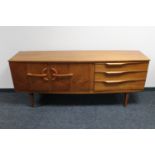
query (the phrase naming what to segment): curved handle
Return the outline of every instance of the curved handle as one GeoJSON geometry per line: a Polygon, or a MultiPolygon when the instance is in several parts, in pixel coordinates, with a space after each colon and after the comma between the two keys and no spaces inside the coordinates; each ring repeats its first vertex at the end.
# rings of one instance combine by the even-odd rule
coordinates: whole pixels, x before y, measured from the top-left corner
{"type": "Polygon", "coordinates": [[[43,75],[44,74],[46,73],[46,77],[42,78],[46,81],[48,81],[49,80],[48,75],[48,68],[46,66],[42,71],[43,75]]]}
{"type": "Polygon", "coordinates": [[[58,71],[56,69],[52,67],[51,70],[53,72],[52,75],[52,80],[54,80],[58,77],[61,78],[68,77],[72,77],[73,75],[73,73],[59,74],[58,75],[58,71]]]}
{"type": "Polygon", "coordinates": [[[128,73],[130,72],[122,71],[108,71],[110,72],[106,71],[108,72],[102,72],[105,74],[110,75],[123,74],[128,73]]]}
{"type": "Polygon", "coordinates": [[[117,75],[123,74],[134,73],[147,72],[145,71],[96,71],[96,73],[101,73],[109,75],[116,75],[119,74],[117,75]]]}
{"type": "Polygon", "coordinates": [[[119,80],[115,80],[113,81],[102,81],[105,83],[110,84],[114,84],[127,82],[131,82],[132,81],[119,80]]]}
{"type": "Polygon", "coordinates": [[[27,73],[27,76],[34,77],[46,77],[48,75],[46,74],[39,74],[31,73],[27,73]]]}
{"type": "Polygon", "coordinates": [[[57,74],[57,70],[53,67],[51,68],[52,74],[51,80],[55,80],[56,78],[57,77],[52,75],[55,74],[57,74]]]}
{"type": "Polygon", "coordinates": [[[130,63],[105,63],[105,65],[110,66],[121,66],[129,64],[130,63]]]}
{"type": "Polygon", "coordinates": [[[73,73],[69,73],[65,74],[53,74],[54,77],[72,77],[73,75],[73,73]]]}
{"type": "Polygon", "coordinates": [[[108,84],[117,84],[129,82],[140,81],[144,81],[144,79],[139,79],[141,80],[111,80],[107,81],[109,80],[105,81],[100,81],[102,80],[95,81],[98,82],[102,82],[108,84]]]}
{"type": "Polygon", "coordinates": [[[49,80],[47,76],[49,75],[47,73],[48,69],[47,67],[45,68],[41,71],[41,74],[33,73],[27,73],[27,76],[32,77],[38,77],[42,78],[46,81],[48,81],[49,80]]]}

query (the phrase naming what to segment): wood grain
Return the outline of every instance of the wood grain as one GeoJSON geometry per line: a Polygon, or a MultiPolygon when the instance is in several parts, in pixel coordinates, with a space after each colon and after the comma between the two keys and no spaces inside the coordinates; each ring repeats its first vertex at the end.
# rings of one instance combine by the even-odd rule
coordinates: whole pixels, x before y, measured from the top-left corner
{"type": "Polygon", "coordinates": [[[114,65],[110,66],[105,64],[106,63],[96,63],[95,68],[95,72],[111,71],[147,71],[148,67],[148,63],[147,61],[145,62],[138,62],[134,63],[136,62],[131,62],[127,64],[123,65],[119,66],[121,65],[114,65]]]}
{"type": "Polygon", "coordinates": [[[8,61],[25,62],[109,62],[132,61],[149,61],[149,59],[144,54],[139,51],[133,51],[121,50],[123,51],[117,50],[111,50],[107,51],[103,50],[82,50],[78,51],[74,50],[76,51],[27,51],[19,52],[13,57],[8,61]]]}
{"type": "Polygon", "coordinates": [[[126,92],[126,90],[132,90],[136,89],[140,90],[144,88],[145,81],[139,80],[136,81],[132,80],[134,81],[119,82],[113,83],[97,82],[95,84],[95,91],[108,91],[113,90],[117,91],[118,90],[122,90],[122,92],[126,92]]]}
{"type": "Polygon", "coordinates": [[[51,91],[62,91],[66,90],[67,92],[76,91],[88,91],[88,92],[93,89],[92,86],[93,80],[92,78],[94,74],[92,71],[93,67],[92,64],[73,64],[75,63],[70,64],[66,63],[65,64],[61,63],[63,64],[50,64],[50,68],[55,68],[57,70],[58,74],[72,74],[72,76],[66,77],[57,77],[55,80],[51,81],[51,91]]]}
{"type": "MultiPolygon", "coordinates": [[[[30,89],[33,92],[40,90],[42,91],[49,90],[50,88],[48,80],[44,80],[44,77],[38,77],[32,76],[28,76],[28,73],[31,74],[29,73],[34,74],[42,74],[42,70],[48,67],[48,64],[44,63],[36,63],[34,64],[30,63],[25,64],[27,65],[27,73],[26,75],[29,83],[30,89]]],[[[48,69],[46,74],[48,75],[49,73],[48,69]]]]}
{"type": "Polygon", "coordinates": [[[141,79],[145,80],[146,78],[147,72],[145,71],[135,71],[137,72],[133,71],[128,71],[124,72],[115,72],[115,74],[113,73],[109,74],[111,73],[109,71],[108,74],[105,72],[96,72],[95,75],[95,81],[104,80],[136,80],[141,79]]]}
{"type": "Polygon", "coordinates": [[[30,87],[27,75],[27,65],[26,63],[18,62],[11,62],[9,63],[12,76],[14,87],[16,91],[28,91],[28,92],[30,91],[30,87]]]}

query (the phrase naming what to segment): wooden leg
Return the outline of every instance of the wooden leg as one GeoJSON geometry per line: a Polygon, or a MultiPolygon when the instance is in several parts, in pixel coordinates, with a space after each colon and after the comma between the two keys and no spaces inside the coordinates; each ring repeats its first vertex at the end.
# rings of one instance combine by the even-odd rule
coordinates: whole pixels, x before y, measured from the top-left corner
{"type": "Polygon", "coordinates": [[[124,100],[124,105],[126,108],[128,104],[129,94],[129,93],[125,93],[124,100]]]}
{"type": "Polygon", "coordinates": [[[31,93],[29,94],[31,102],[31,106],[34,107],[35,106],[35,102],[34,93],[31,93]]]}

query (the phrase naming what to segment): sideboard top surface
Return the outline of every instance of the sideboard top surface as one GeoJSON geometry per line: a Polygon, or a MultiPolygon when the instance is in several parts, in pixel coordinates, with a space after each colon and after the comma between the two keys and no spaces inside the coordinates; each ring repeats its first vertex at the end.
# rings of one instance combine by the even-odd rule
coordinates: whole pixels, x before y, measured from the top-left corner
{"type": "Polygon", "coordinates": [[[108,51],[102,50],[78,50],[80,51],[75,50],[73,51],[25,51],[19,52],[13,57],[8,61],[19,62],[100,62],[119,61],[149,61],[148,57],[143,54],[143,53],[139,51],[117,50],[108,51]]]}

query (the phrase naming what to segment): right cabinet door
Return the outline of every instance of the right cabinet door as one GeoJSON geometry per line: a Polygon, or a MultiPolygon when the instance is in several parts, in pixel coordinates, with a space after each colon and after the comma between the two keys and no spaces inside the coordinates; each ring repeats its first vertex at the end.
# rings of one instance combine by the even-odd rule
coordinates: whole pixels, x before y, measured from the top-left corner
{"type": "Polygon", "coordinates": [[[94,70],[94,65],[89,63],[52,63],[49,65],[50,69],[50,73],[51,77],[49,78],[51,79],[50,90],[53,92],[68,93],[68,92],[72,93],[77,92],[89,92],[93,90],[94,70]]]}

